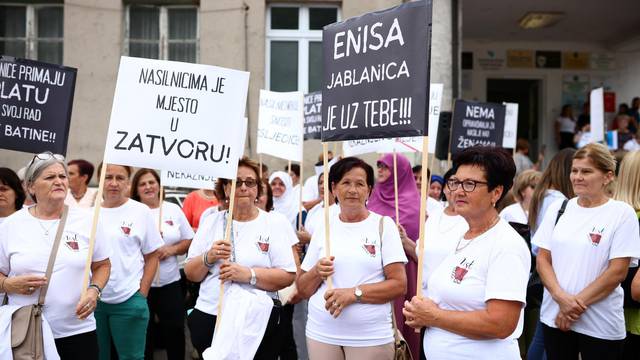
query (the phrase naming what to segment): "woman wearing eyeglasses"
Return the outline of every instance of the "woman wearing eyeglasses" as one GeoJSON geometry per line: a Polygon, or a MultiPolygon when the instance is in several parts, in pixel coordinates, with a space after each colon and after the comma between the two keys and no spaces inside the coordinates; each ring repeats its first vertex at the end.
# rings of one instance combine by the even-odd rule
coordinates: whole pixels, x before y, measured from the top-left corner
{"type": "Polygon", "coordinates": [[[184,300],[180,283],[180,275],[177,256],[186,254],[194,234],[184,214],[178,205],[160,199],[160,176],[153,170],[144,168],[137,171],[133,178],[131,188],[131,199],[141,202],[149,207],[163,238],[165,245],[157,250],[159,261],[159,268],[154,278],[147,298],[150,314],[145,355],[145,359],[153,359],[154,348],[166,348],[168,360],[183,360],[185,352],[184,325],[184,300]],[[154,340],[159,337],[162,341],[162,346],[157,346],[154,340]]]}
{"type": "Polygon", "coordinates": [[[144,359],[146,332],[149,319],[149,311],[146,299],[158,267],[158,249],[164,245],[154,217],[147,206],[129,198],[131,167],[107,163],[106,169],[103,198],[96,239],[110,243],[113,250],[111,276],[99,302],[96,312],[97,328],[101,359],[110,359],[112,343],[120,359],[144,359]]]}
{"type": "MultiPolygon", "coordinates": [[[[57,351],[61,359],[98,359],[98,343],[96,335],[96,322],[93,315],[101,291],[109,279],[110,263],[110,248],[105,241],[96,241],[92,258],[90,283],[82,284],[85,264],[88,254],[91,220],[90,214],[78,208],[69,208],[50,279],[46,279],[45,274],[52,248],[64,209],[64,202],[68,188],[67,169],[62,155],[43,153],[33,158],[25,172],[25,179],[28,195],[36,204],[28,208],[23,208],[6,218],[0,227],[0,292],[8,293],[9,305],[23,306],[37,303],[44,284],[48,285],[44,302],[43,314],[53,334],[57,351]],[[87,289],[85,294],[81,295],[82,288],[87,289]]],[[[12,355],[5,353],[4,338],[0,347],[0,359],[12,355]]]]}
{"type": "Polygon", "coordinates": [[[515,172],[515,165],[510,155],[502,150],[494,147],[472,147],[461,152],[455,160],[456,172],[447,182],[456,212],[465,219],[470,228],[458,237],[455,248],[433,271],[427,281],[428,293],[426,298],[415,297],[405,304],[404,314],[409,325],[415,328],[426,327],[423,348],[427,359],[520,359],[517,339],[522,331],[523,309],[526,299],[526,290],[530,267],[530,256],[526,243],[510,225],[499,217],[495,204],[510,190],[515,172]]]}
{"type": "MultiPolygon", "coordinates": [[[[281,339],[279,328],[281,307],[277,295],[277,291],[289,286],[295,278],[296,266],[293,247],[298,241],[289,220],[277,212],[266,212],[256,207],[256,200],[261,194],[262,188],[258,186],[261,182],[258,165],[255,161],[245,158],[239,161],[236,186],[231,234],[231,241],[224,240],[228,213],[223,211],[209,215],[200,226],[189,249],[187,262],[184,269],[188,280],[201,283],[199,295],[194,309],[188,317],[188,325],[190,330],[192,343],[200,355],[211,346],[216,322],[221,281],[225,282],[225,287],[229,289],[235,284],[260,298],[268,297],[270,304],[268,313],[256,315],[265,321],[262,325],[264,335],[259,339],[252,338],[250,334],[243,332],[224,340],[230,343],[243,339],[249,339],[243,346],[256,345],[255,358],[264,359],[276,359],[280,347],[281,339]]],[[[221,201],[230,199],[231,181],[221,178],[216,185],[216,193],[221,201]]],[[[226,291],[223,303],[231,304],[224,311],[234,312],[250,310],[237,302],[226,291]]],[[[223,327],[234,326],[232,318],[222,317],[229,322],[222,322],[218,330],[223,334],[229,334],[223,327]]],[[[248,325],[239,326],[240,331],[248,325]]],[[[221,349],[211,348],[215,352],[221,349]]]]}

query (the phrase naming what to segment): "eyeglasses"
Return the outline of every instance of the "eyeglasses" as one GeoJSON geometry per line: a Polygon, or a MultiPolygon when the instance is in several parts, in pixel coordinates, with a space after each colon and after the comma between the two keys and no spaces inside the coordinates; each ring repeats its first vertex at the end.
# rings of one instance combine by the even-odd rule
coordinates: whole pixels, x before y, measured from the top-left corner
{"type": "Polygon", "coordinates": [[[53,158],[60,161],[64,161],[65,159],[63,155],[58,154],[54,154],[50,151],[46,151],[46,152],[41,153],[34,156],[29,164],[29,167],[36,159],[43,160],[48,160],[52,158],[53,158]]]}
{"type": "Polygon", "coordinates": [[[387,165],[381,162],[376,163],[377,169],[387,169],[388,167],[387,165]]]}
{"type": "Polygon", "coordinates": [[[238,179],[236,181],[236,187],[242,187],[243,184],[250,188],[256,187],[258,183],[257,180],[250,178],[244,180],[238,179]]]}
{"type": "Polygon", "coordinates": [[[479,181],[473,180],[463,180],[463,181],[455,179],[449,179],[447,182],[447,186],[450,191],[455,191],[458,189],[459,185],[462,185],[462,188],[464,192],[473,192],[478,184],[485,185],[489,184],[486,182],[479,181]]]}

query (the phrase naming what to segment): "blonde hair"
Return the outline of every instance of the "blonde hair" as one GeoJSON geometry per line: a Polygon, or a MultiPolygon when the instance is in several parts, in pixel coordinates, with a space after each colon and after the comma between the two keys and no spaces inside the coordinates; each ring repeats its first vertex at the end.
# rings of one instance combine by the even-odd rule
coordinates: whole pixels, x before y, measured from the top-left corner
{"type": "Polygon", "coordinates": [[[614,157],[606,146],[602,144],[596,143],[590,143],[580,149],[574,154],[573,159],[590,159],[598,170],[602,171],[604,173],[610,172],[615,173],[616,167],[616,161],[614,157]]]}
{"type": "Polygon", "coordinates": [[[514,197],[516,201],[521,202],[523,201],[522,194],[526,188],[530,186],[535,188],[541,177],[542,173],[533,169],[529,169],[522,172],[516,177],[512,191],[514,197]]]}
{"type": "Polygon", "coordinates": [[[627,153],[620,165],[619,171],[613,198],[627,203],[633,207],[636,211],[640,211],[640,151],[635,151],[627,153]]]}

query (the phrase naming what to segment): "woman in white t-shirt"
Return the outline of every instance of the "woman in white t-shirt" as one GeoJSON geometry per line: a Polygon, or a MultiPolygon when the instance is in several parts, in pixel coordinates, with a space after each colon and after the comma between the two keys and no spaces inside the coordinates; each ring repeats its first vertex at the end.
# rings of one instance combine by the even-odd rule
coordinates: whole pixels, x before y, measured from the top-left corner
{"type": "Polygon", "coordinates": [[[542,174],[535,170],[530,169],[522,172],[516,177],[512,191],[513,196],[516,201],[515,203],[506,207],[500,212],[500,216],[507,222],[513,222],[528,225],[528,216],[529,208],[534,191],[535,188],[542,174]]]}
{"type": "Polygon", "coordinates": [[[149,317],[147,297],[158,267],[158,249],[164,245],[154,217],[147,206],[129,198],[131,169],[129,166],[106,164],[103,200],[99,220],[99,228],[96,235],[98,240],[109,242],[113,250],[111,276],[96,310],[97,331],[100,348],[100,359],[107,359],[111,357],[112,342],[120,359],[140,359],[144,358],[146,333],[149,317]]]}
{"type": "MultiPolygon", "coordinates": [[[[231,241],[223,240],[228,216],[228,211],[222,211],[209,215],[200,226],[189,249],[187,261],[184,270],[188,280],[201,283],[199,296],[194,309],[188,316],[188,324],[191,336],[191,342],[200,355],[212,344],[218,308],[220,284],[223,280],[228,288],[232,284],[237,284],[251,291],[257,290],[273,298],[273,306],[255,357],[262,359],[276,359],[282,341],[279,329],[281,305],[276,292],[290,285],[295,278],[296,266],[293,247],[297,242],[291,223],[280,213],[263,211],[256,206],[256,200],[261,194],[259,168],[256,162],[247,158],[239,160],[231,236],[231,241]]],[[[216,195],[222,201],[227,201],[231,190],[231,182],[225,179],[221,179],[216,185],[216,195]]],[[[232,301],[225,297],[225,301],[232,301]]]]}
{"type": "Polygon", "coordinates": [[[9,216],[22,208],[26,198],[26,196],[20,180],[16,173],[12,170],[8,168],[0,168],[0,224],[9,216]]]}
{"type": "Polygon", "coordinates": [[[0,227],[0,291],[7,291],[10,305],[28,305],[37,303],[42,286],[48,283],[43,313],[52,331],[58,353],[62,359],[98,359],[98,342],[96,334],[96,324],[93,313],[101,293],[109,277],[110,261],[110,250],[106,241],[96,240],[92,258],[90,283],[82,284],[85,264],[88,256],[91,216],[83,210],[70,207],[50,279],[44,277],[63,209],[68,187],[67,170],[63,156],[47,152],[35,156],[24,174],[28,194],[36,205],[22,209],[7,218],[0,227]],[[81,294],[83,288],[87,289],[85,293],[81,294]]]}
{"type": "Polygon", "coordinates": [[[274,171],[269,178],[269,184],[272,190],[273,202],[273,210],[282,214],[291,222],[293,229],[297,228],[298,217],[300,206],[299,195],[299,191],[294,191],[292,180],[290,175],[282,171],[274,171]]]}
{"type": "Polygon", "coordinates": [[[573,110],[571,104],[567,104],[562,107],[560,116],[556,119],[555,124],[555,133],[557,145],[560,150],[570,147],[574,147],[574,135],[576,132],[576,121],[573,116],[573,110]]]}
{"type": "Polygon", "coordinates": [[[186,254],[194,234],[192,229],[180,207],[170,202],[162,201],[162,209],[160,209],[160,176],[152,169],[139,169],[133,177],[131,188],[131,199],[141,202],[149,207],[163,238],[164,245],[157,250],[159,261],[159,267],[152,283],[147,300],[150,316],[147,330],[145,358],[152,359],[156,347],[167,349],[167,359],[183,360],[185,352],[184,325],[184,299],[180,282],[180,274],[177,256],[186,254]],[[162,346],[155,346],[154,341],[159,335],[162,340],[162,346]]]}
{"type": "Polygon", "coordinates": [[[352,157],[347,157],[332,165],[328,179],[333,193],[337,198],[340,211],[331,215],[329,224],[330,232],[331,256],[326,256],[324,225],[315,230],[296,284],[302,298],[310,298],[306,330],[309,359],[393,359],[394,352],[392,318],[392,302],[396,298],[405,294],[407,285],[404,265],[407,261],[400,239],[397,227],[391,219],[369,211],[366,206],[374,181],[373,169],[362,160],[352,157]],[[329,289],[327,281],[330,276],[334,287],[329,289]]]}
{"type": "Polygon", "coordinates": [[[533,238],[533,243],[538,245],[537,268],[545,288],[541,310],[546,354],[548,359],[578,359],[579,353],[584,360],[595,359],[617,359],[621,357],[623,341],[626,335],[623,308],[623,291],[620,284],[625,278],[630,263],[637,264],[637,259],[640,255],[640,239],[637,220],[633,209],[626,203],[608,198],[607,187],[613,182],[616,165],[615,159],[603,144],[591,143],[575,153],[570,175],[576,198],[568,201],[565,211],[556,224],[557,215],[563,201],[556,201],[549,209],[533,238]]]}
{"type": "Polygon", "coordinates": [[[508,223],[500,218],[495,206],[511,187],[516,167],[511,155],[495,147],[473,147],[464,150],[455,158],[456,173],[447,182],[457,213],[465,219],[469,228],[464,234],[448,233],[459,238],[439,241],[457,241],[454,249],[433,271],[427,281],[428,297],[415,297],[405,304],[404,313],[408,324],[417,329],[426,327],[423,348],[427,359],[520,359],[517,339],[522,332],[523,308],[526,301],[526,290],[530,267],[530,256],[526,243],[508,223]]]}

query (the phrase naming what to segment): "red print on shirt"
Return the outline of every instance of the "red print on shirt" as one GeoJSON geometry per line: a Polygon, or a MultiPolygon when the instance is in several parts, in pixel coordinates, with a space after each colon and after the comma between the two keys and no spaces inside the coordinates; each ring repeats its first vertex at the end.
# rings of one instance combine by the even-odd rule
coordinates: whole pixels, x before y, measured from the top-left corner
{"type": "Polygon", "coordinates": [[[367,253],[369,255],[372,257],[374,257],[376,256],[376,252],[375,241],[371,241],[367,239],[369,238],[365,238],[363,241],[363,248],[367,253]]]}
{"type": "Polygon", "coordinates": [[[132,224],[133,223],[128,223],[123,221],[120,228],[124,235],[129,236],[131,232],[132,224]]]}
{"type": "Polygon", "coordinates": [[[65,239],[64,240],[65,244],[70,250],[75,251],[77,252],[79,249],[79,247],[77,239],[77,235],[73,234],[75,235],[65,235],[65,239]]]}
{"type": "Polygon", "coordinates": [[[265,237],[259,236],[259,238],[256,243],[256,244],[258,248],[261,252],[266,254],[269,250],[269,237],[265,237]]]}
{"type": "Polygon", "coordinates": [[[593,227],[591,232],[587,235],[589,235],[589,239],[594,247],[597,247],[601,241],[602,235],[605,229],[604,228],[598,231],[595,227],[593,227]]]}
{"type": "Polygon", "coordinates": [[[174,225],[173,221],[169,219],[170,220],[165,220],[165,223],[169,225],[169,226],[173,226],[174,225]]]}
{"type": "Polygon", "coordinates": [[[474,262],[474,260],[468,262],[466,256],[453,270],[451,274],[451,277],[454,283],[459,284],[463,281],[467,273],[468,273],[472,266],[474,262]]]}

